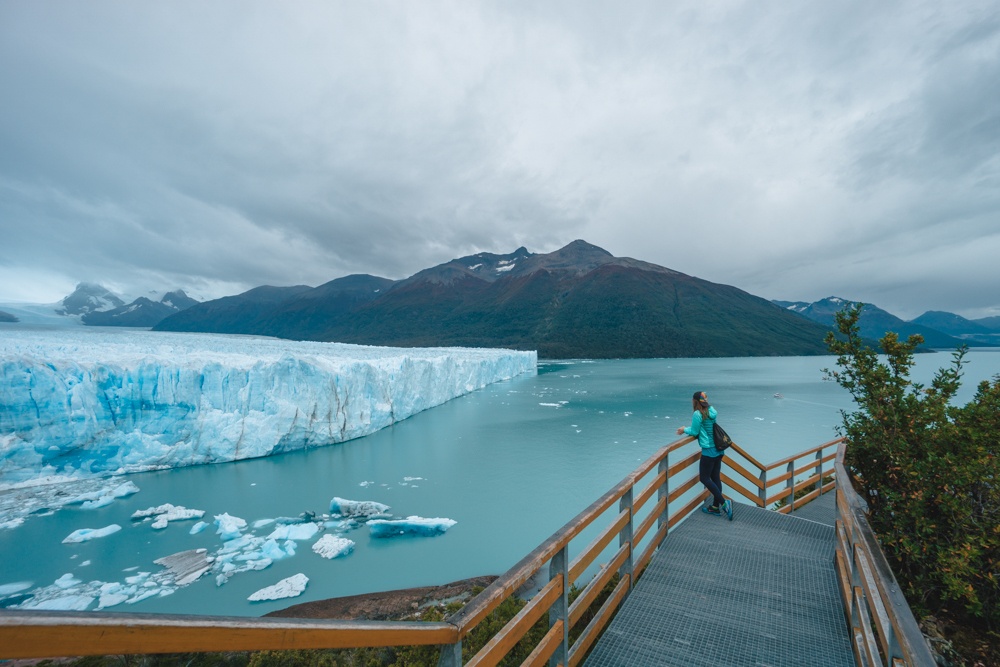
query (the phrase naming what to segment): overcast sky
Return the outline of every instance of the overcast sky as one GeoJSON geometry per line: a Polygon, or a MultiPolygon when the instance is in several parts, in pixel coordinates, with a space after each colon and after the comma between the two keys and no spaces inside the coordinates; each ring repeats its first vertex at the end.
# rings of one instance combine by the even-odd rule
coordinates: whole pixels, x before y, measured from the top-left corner
{"type": "Polygon", "coordinates": [[[769,298],[812,301],[831,295],[871,302],[907,319],[933,308],[975,317],[1000,314],[1000,17],[995,0],[976,2],[506,2],[69,2],[0,0],[0,301],[56,302],[80,281],[98,282],[134,297],[146,290],[181,287],[200,297],[222,297],[259,285],[317,284],[355,272],[400,279],[426,267],[475,252],[552,251],[575,239],[769,298]]]}

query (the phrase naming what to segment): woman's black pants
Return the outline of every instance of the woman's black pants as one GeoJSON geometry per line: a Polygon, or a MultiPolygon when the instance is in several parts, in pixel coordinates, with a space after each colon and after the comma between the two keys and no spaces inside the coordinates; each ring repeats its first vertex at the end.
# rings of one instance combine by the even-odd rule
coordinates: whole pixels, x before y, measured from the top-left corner
{"type": "Polygon", "coordinates": [[[700,459],[699,474],[700,482],[709,490],[713,497],[713,506],[720,506],[725,502],[722,494],[721,473],[721,467],[723,456],[713,457],[706,456],[702,454],[700,459]]]}

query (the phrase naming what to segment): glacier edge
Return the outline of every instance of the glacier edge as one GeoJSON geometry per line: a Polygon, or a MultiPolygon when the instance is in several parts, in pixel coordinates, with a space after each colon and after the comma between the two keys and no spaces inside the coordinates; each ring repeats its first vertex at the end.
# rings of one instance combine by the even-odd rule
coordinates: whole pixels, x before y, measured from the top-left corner
{"type": "Polygon", "coordinates": [[[507,350],[452,348],[387,348],[230,336],[149,332],[33,331],[0,338],[0,489],[51,476],[87,477],[246,459],[342,442],[365,435],[461,395],[526,372],[535,372],[538,353],[507,350]]]}

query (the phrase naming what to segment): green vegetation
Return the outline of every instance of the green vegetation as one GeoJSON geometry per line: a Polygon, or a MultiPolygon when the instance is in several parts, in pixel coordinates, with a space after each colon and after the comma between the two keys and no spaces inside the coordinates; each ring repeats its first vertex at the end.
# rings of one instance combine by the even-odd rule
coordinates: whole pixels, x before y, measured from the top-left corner
{"type": "Polygon", "coordinates": [[[963,407],[951,403],[959,388],[966,349],[956,350],[951,365],[938,371],[929,387],[909,381],[915,348],[922,342],[920,336],[911,336],[904,342],[891,332],[880,341],[884,360],[861,339],[857,323],[861,308],[860,304],[837,314],[838,336],[829,333],[826,344],[838,357],[839,369],[830,375],[851,392],[859,410],[844,414],[843,433],[848,438],[847,464],[854,474],[857,488],[868,503],[870,523],[916,615],[950,619],[977,643],[978,659],[999,665],[1000,653],[1000,413],[1000,377],[981,383],[973,399],[963,407]]]}

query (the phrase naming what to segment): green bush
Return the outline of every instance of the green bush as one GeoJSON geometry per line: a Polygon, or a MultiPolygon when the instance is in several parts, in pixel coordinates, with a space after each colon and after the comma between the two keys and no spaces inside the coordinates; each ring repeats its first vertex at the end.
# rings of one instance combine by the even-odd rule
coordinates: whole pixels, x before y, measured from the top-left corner
{"type": "Polygon", "coordinates": [[[928,387],[909,381],[915,348],[923,341],[917,334],[902,341],[891,331],[880,342],[884,359],[862,341],[857,325],[860,303],[837,314],[838,337],[831,333],[825,342],[836,356],[839,369],[829,374],[850,391],[859,410],[844,414],[842,431],[848,440],[847,465],[855,476],[856,487],[868,503],[868,519],[914,611],[921,616],[947,609],[986,631],[1000,629],[1000,454],[1000,377],[980,384],[973,400],[963,407],[952,403],[960,384],[966,349],[957,350],[950,366],[939,370],[928,387]]]}

